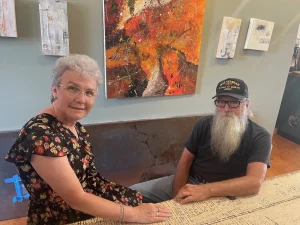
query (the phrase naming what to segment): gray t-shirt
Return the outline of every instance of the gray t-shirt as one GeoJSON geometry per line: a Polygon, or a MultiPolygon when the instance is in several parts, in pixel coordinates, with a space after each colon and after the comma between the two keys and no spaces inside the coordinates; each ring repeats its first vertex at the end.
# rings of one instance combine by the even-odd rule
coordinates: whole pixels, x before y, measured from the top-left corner
{"type": "Polygon", "coordinates": [[[194,127],[187,141],[186,140],[185,146],[190,152],[196,156],[190,168],[190,175],[199,181],[204,180],[208,182],[214,182],[245,176],[246,174],[248,164],[254,162],[261,162],[266,164],[270,167],[271,135],[263,128],[250,120],[249,121],[244,136],[238,149],[231,157],[228,162],[222,162],[217,157],[212,154],[210,142],[211,142],[211,128],[213,116],[207,116],[201,118],[194,127]]]}

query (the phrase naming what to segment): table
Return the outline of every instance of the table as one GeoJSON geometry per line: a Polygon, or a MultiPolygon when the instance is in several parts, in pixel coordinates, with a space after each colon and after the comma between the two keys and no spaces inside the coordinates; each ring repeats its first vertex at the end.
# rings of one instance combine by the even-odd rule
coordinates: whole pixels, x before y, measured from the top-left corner
{"type": "MultiPolygon", "coordinates": [[[[238,197],[234,200],[221,197],[211,198],[205,201],[181,205],[172,200],[161,203],[159,204],[168,207],[172,211],[173,215],[168,221],[155,224],[166,225],[180,225],[184,224],[207,225],[246,225],[255,224],[272,225],[276,224],[280,225],[284,224],[289,225],[293,225],[300,224],[300,171],[296,172],[274,177],[265,181],[262,186],[258,195],[243,197],[238,197]]],[[[99,219],[95,219],[98,221],[88,220],[80,224],[95,225],[114,225],[119,224],[118,222],[99,219]]],[[[75,223],[72,225],[78,225],[81,223],[75,223]]]]}

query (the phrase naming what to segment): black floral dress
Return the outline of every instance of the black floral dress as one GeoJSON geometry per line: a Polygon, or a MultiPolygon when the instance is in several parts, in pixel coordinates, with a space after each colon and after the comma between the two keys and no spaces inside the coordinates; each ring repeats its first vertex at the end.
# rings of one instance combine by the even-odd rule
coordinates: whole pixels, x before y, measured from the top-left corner
{"type": "Polygon", "coordinates": [[[34,154],[51,157],[58,157],[67,156],[70,164],[82,186],[85,191],[109,200],[126,205],[135,206],[139,205],[142,201],[142,195],[138,192],[114,183],[108,181],[96,171],[94,159],[90,144],[87,139],[88,134],[84,127],[78,122],[76,124],[78,138],[67,128],[53,116],[45,113],[32,118],[21,130],[15,143],[5,157],[6,160],[15,164],[20,177],[30,195],[30,199],[27,225],[43,225],[47,224],[56,225],[60,225],[84,220],[92,218],[92,216],[73,209],[59,196],[53,190],[36,172],[30,163],[31,155],[34,154]]]}

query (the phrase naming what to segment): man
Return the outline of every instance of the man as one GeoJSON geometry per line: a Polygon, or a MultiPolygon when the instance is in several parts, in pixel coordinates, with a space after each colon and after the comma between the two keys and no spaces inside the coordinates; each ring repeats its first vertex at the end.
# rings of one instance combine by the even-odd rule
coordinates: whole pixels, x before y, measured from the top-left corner
{"type": "Polygon", "coordinates": [[[243,196],[257,194],[263,181],[264,181],[270,156],[271,146],[271,135],[264,129],[249,119],[250,110],[249,109],[248,88],[244,81],[232,77],[222,81],[217,85],[215,99],[216,110],[215,115],[203,117],[198,121],[185,144],[185,148],[179,161],[175,175],[170,176],[157,179],[134,185],[130,188],[140,191],[144,197],[144,202],[159,202],[168,200],[173,198],[182,204],[193,201],[200,201],[213,196],[243,196]]]}

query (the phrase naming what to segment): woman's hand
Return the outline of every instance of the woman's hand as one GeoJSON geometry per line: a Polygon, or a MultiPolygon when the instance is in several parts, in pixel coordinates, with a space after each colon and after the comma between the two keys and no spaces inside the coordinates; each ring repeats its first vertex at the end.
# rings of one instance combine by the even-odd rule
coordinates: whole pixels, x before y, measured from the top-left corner
{"type": "Polygon", "coordinates": [[[168,208],[155,204],[150,203],[148,204],[142,204],[138,206],[133,208],[133,221],[131,222],[144,223],[152,223],[165,221],[172,215],[170,210],[168,208]]]}

